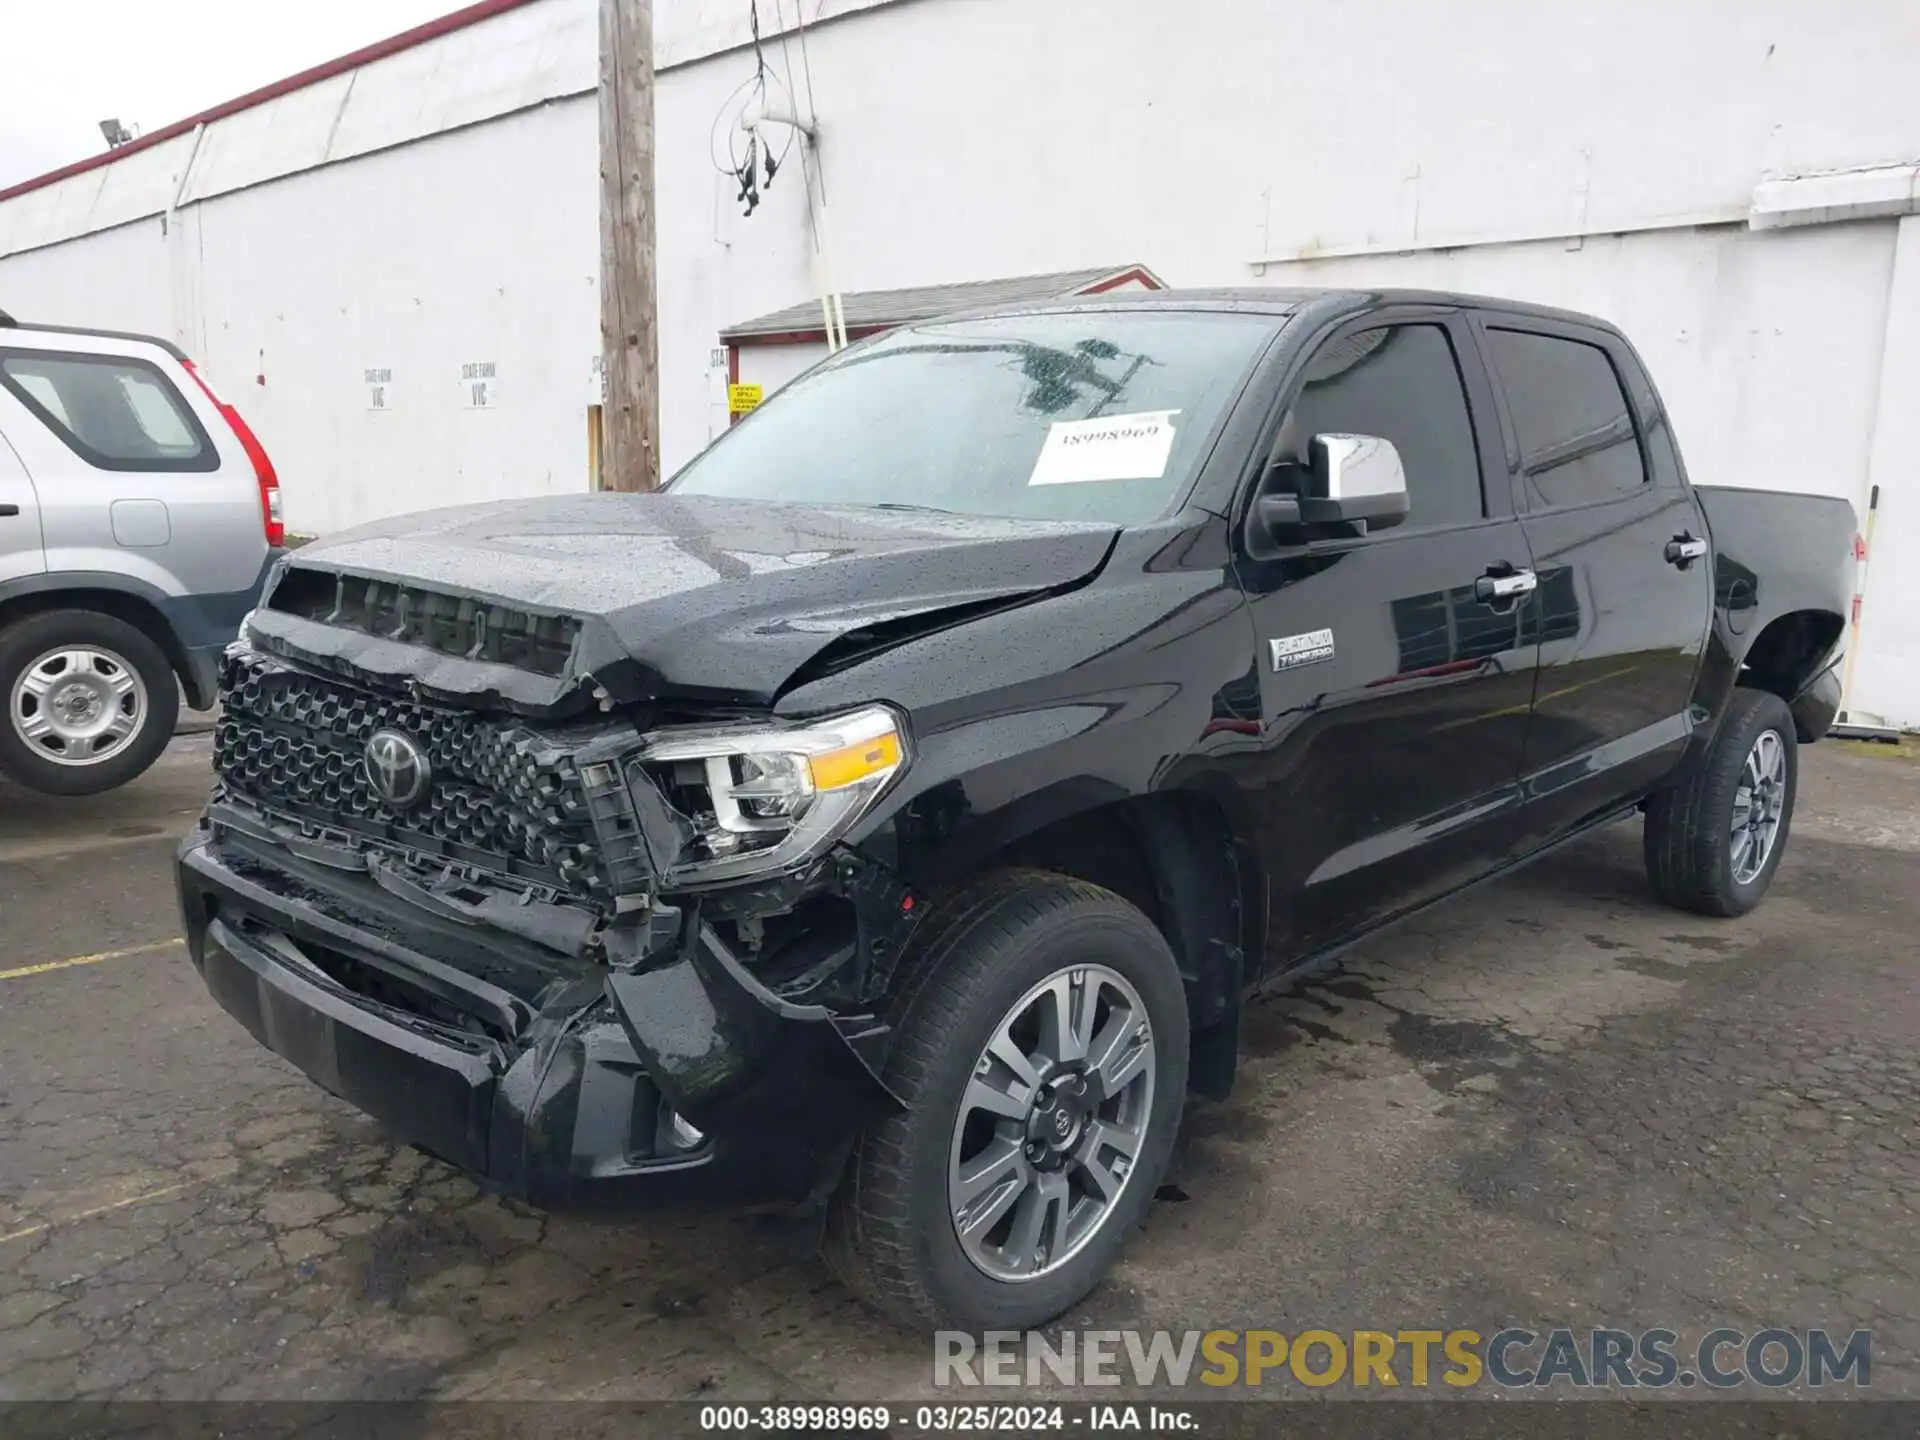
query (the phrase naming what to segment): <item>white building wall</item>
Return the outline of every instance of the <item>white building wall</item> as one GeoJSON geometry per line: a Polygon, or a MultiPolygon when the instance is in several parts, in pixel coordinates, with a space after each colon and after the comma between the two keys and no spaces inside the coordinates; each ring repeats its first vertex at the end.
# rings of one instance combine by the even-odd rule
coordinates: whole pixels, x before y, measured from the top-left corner
{"type": "Polygon", "coordinates": [[[1861,713],[1920,730],[1920,216],[1899,221],[1897,248],[1886,307],[1887,333],[1868,479],[1881,490],[1866,574],[1865,595],[1853,672],[1852,703],[1861,713]]]}
{"type": "MultiPolygon", "coordinates": [[[[1174,7],[1133,0],[826,0],[804,46],[777,33],[792,12],[763,4],[768,66],[816,103],[837,283],[854,290],[1140,261],[1174,284],[1414,284],[1478,290],[1591,310],[1622,323],[1649,360],[1698,480],[1845,495],[1863,515],[1870,470],[1883,492],[1859,704],[1920,723],[1920,615],[1879,598],[1905,592],[1903,552],[1920,559],[1920,500],[1897,416],[1916,379],[1911,300],[1888,331],[1896,219],[1753,233],[1746,226],[1756,184],[1811,172],[1920,159],[1920,112],[1907,99],[1920,44],[1908,0],[1853,0],[1842,21],[1804,0],[1627,0],[1576,7],[1497,0],[1424,8],[1392,0],[1289,6],[1243,0],[1174,7]]],[[[174,333],[255,421],[284,474],[290,523],[314,531],[427,504],[584,487],[589,360],[597,350],[594,0],[543,0],[0,206],[0,305],[25,315],[174,333]],[[471,409],[460,366],[497,364],[496,405],[471,409]],[[392,369],[389,409],[369,409],[365,369],[392,369]]],[[[710,158],[716,119],[754,66],[743,8],[727,0],[682,0],[659,10],[658,174],[663,450],[672,469],[726,424],[715,336],[725,325],[805,299],[814,289],[807,214],[794,156],[749,219],[710,158]]]]}
{"type": "Polygon", "coordinates": [[[174,333],[172,284],[167,247],[158,240],[158,222],[130,224],[60,244],[0,258],[0,307],[22,320],[54,321],[81,326],[133,330],[168,336],[174,333]]]}
{"type": "Polygon", "coordinates": [[[365,518],[460,501],[583,490],[587,485],[586,404],[598,340],[596,194],[597,162],[589,134],[581,144],[580,108],[546,107],[501,125],[474,128],[236,193],[199,209],[200,301],[187,340],[258,430],[282,474],[289,527],[308,533],[337,529],[365,518]],[[463,366],[490,363],[497,368],[489,407],[476,409],[463,366]],[[383,409],[371,409],[368,369],[391,370],[383,409]],[[555,223],[571,213],[585,224],[555,223]]]}
{"type": "Polygon", "coordinates": [[[387,514],[463,501],[586,489],[586,408],[598,340],[596,186],[591,105],[528,110],[505,123],[456,131],[339,166],[310,170],[181,209],[166,226],[156,217],[0,261],[0,305],[25,318],[159,333],[179,341],[261,436],[283,481],[287,523],[298,533],[319,533],[387,514]],[[498,368],[490,408],[473,408],[463,366],[491,362],[498,368]],[[390,370],[380,410],[371,409],[368,369],[390,370]]]}

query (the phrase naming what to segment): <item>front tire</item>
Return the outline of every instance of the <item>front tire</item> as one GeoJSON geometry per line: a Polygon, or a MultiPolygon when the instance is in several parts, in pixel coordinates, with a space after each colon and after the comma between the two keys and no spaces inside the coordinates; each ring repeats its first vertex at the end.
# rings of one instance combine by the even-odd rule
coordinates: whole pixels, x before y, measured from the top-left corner
{"type": "Polygon", "coordinates": [[[932,917],[899,1009],[898,1035],[884,1076],[907,1109],[861,1135],[830,1216],[825,1251],[829,1265],[868,1305],[905,1322],[970,1330],[1026,1328],[1043,1323],[1082,1299],[1109,1270],[1151,1203],[1174,1143],[1187,1085],[1188,1021],[1183,984],[1165,939],[1140,911],[1109,891],[1053,874],[1012,870],[995,875],[950,900],[932,917]]]}
{"type": "Polygon", "coordinates": [[[1748,913],[1764,897],[1785,850],[1797,793],[1797,738],[1789,707],[1771,692],[1737,689],[1703,762],[1677,785],[1657,793],[1648,800],[1643,840],[1646,868],[1658,896],[1669,905],[1706,915],[1729,917],[1748,913]]]}
{"type": "Polygon", "coordinates": [[[69,609],[37,613],[0,630],[0,758],[0,773],[41,793],[69,796],[91,795],[121,786],[148,769],[169,742],[177,716],[179,699],[175,676],[159,646],[143,631],[116,617],[93,611],[69,609]]]}

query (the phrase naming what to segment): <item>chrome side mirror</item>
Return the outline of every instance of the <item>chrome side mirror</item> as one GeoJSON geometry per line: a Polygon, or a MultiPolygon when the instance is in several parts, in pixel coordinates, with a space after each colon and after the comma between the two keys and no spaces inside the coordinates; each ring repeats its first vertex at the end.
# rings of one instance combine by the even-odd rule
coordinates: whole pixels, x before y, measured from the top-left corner
{"type": "Polygon", "coordinates": [[[1325,432],[1311,438],[1307,462],[1279,459],[1268,469],[1250,517],[1250,540],[1257,546],[1302,544],[1310,540],[1362,534],[1399,524],[1409,512],[1404,469],[1395,445],[1382,437],[1325,432]]]}
{"type": "Polygon", "coordinates": [[[1301,521],[1308,525],[1364,521],[1368,531],[1400,524],[1409,511],[1404,468],[1396,447],[1384,438],[1366,435],[1333,433],[1315,435],[1310,443],[1305,492],[1301,496],[1301,521]]]}

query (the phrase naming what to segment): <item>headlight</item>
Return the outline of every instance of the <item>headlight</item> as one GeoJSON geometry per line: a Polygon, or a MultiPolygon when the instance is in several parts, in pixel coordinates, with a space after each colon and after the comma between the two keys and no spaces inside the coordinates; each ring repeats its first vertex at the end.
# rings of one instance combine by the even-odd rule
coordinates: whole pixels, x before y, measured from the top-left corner
{"type": "Polygon", "coordinates": [[[801,726],[707,727],[666,730],[645,736],[636,760],[637,782],[653,784],[693,827],[693,838],[660,878],[668,886],[702,886],[779,873],[808,861],[850,828],[908,762],[904,725],[891,709],[878,706],[801,726]]]}

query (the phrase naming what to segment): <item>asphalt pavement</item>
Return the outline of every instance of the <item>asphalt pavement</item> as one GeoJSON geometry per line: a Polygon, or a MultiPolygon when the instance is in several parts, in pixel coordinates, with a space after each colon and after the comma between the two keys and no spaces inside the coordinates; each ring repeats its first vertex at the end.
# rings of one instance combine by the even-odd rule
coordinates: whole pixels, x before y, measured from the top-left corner
{"type": "MultiPolygon", "coordinates": [[[[1880,749],[1823,744],[1804,751],[1800,821],[1769,902],[1745,920],[1714,921],[1661,909],[1644,883],[1637,824],[1619,826],[1375,939],[1326,975],[1251,1010],[1243,1082],[1231,1102],[1193,1110],[1173,1173],[1121,1268],[1068,1323],[1109,1328],[1332,1330],[1576,1325],[1872,1328],[1875,1393],[1920,1397],[1920,985],[1920,763],[1880,749]]],[[[120,794],[74,803],[0,790],[0,1398],[491,1398],[902,1399],[930,1394],[930,1341],[867,1315],[814,1261],[794,1258],[754,1220],[717,1214],[655,1216],[619,1225],[549,1217],[486,1196],[441,1164],[397,1144],[256,1044],[209,1001],[177,942],[168,853],[206,790],[209,737],[183,736],[153,772],[120,794]]]]}

